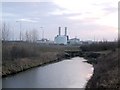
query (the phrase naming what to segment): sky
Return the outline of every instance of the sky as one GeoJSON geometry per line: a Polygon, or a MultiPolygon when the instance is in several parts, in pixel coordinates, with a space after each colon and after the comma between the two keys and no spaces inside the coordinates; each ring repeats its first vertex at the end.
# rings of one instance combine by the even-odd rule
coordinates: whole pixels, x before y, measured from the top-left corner
{"type": "Polygon", "coordinates": [[[117,38],[118,36],[118,0],[49,0],[45,1],[41,0],[28,0],[30,1],[24,0],[24,2],[17,2],[13,0],[4,0],[4,2],[2,2],[2,21],[7,23],[11,29],[12,32],[11,37],[15,39],[18,39],[20,28],[20,22],[23,34],[25,32],[34,29],[36,29],[39,35],[39,39],[43,38],[42,37],[42,32],[44,29],[44,37],[50,39],[50,40],[54,40],[54,38],[58,33],[58,27],[60,26],[62,29],[62,33],[64,36],[64,27],[66,27],[68,28],[67,33],[71,39],[72,38],[76,37],[79,38],[81,40],[104,40],[102,39],[109,40],[113,40],[117,38]]]}

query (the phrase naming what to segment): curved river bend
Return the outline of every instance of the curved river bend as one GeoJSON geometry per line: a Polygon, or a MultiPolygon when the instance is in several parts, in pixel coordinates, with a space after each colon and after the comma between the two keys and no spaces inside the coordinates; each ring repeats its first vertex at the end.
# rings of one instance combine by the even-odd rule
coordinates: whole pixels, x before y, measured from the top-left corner
{"type": "Polygon", "coordinates": [[[41,67],[34,68],[17,74],[15,75],[4,78],[3,79],[3,88],[84,88],[86,84],[93,72],[93,66],[87,63],[82,62],[87,60],[84,59],[79,57],[75,57],[75,58],[63,60],[63,61],[51,64],[41,67]]]}

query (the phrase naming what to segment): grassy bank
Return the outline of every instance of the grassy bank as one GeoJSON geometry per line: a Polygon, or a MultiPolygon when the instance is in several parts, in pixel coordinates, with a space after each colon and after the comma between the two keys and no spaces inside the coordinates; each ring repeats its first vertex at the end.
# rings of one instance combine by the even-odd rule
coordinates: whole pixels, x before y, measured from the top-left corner
{"type": "Polygon", "coordinates": [[[119,64],[118,57],[118,50],[114,51],[115,52],[111,51],[112,52],[108,54],[97,59],[97,64],[94,64],[94,73],[92,77],[87,84],[86,89],[86,90],[90,89],[92,90],[94,88],[107,88],[112,89],[110,88],[117,89],[120,87],[120,77],[118,75],[118,69],[119,67],[118,62],[119,64]]]}
{"type": "Polygon", "coordinates": [[[28,69],[31,68],[38,66],[47,64],[53,62],[59,61],[65,58],[65,54],[64,50],[69,50],[73,49],[74,50],[79,48],[75,46],[56,45],[52,45],[40,44],[35,43],[21,42],[2,42],[2,76],[6,76],[8,75],[17,73],[28,69]]]}
{"type": "Polygon", "coordinates": [[[86,49],[85,46],[83,46],[85,51],[85,52],[89,53],[85,55],[87,57],[88,61],[88,63],[94,64],[93,65],[94,69],[93,76],[91,78],[88,82],[86,86],[86,90],[91,90],[101,88],[103,88],[101,89],[105,88],[109,90],[109,89],[118,90],[120,89],[120,79],[118,70],[119,68],[119,60],[120,60],[118,56],[119,52],[120,54],[120,49],[117,48],[117,44],[116,46],[114,42],[113,44],[115,45],[114,47],[109,44],[111,43],[109,43],[105,45],[105,42],[104,45],[93,45],[92,46],[94,46],[94,49],[91,50],[92,47],[90,49],[90,45],[89,47],[88,45],[86,49]],[[102,53],[98,56],[100,57],[95,58],[97,57],[92,57],[96,55],[92,52],[96,52],[97,50],[97,53],[102,53]],[[104,46],[104,49],[103,47],[104,46]]]}

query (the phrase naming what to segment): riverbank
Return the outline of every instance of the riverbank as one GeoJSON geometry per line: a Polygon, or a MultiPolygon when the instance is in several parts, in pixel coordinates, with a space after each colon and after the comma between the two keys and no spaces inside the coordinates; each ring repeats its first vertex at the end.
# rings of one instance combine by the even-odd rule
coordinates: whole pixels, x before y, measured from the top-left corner
{"type": "Polygon", "coordinates": [[[86,78],[88,79],[90,78],[89,75],[92,74],[93,70],[92,69],[92,65],[88,64],[89,63],[84,63],[85,59],[83,58],[77,57],[76,57],[69,59],[65,59],[62,61],[55,63],[50,64],[43,67],[40,66],[40,67],[33,68],[24,72],[20,73],[16,74],[18,75],[13,75],[9,77],[3,78],[3,88],[39,88],[69,88],[86,88],[84,87],[87,82],[86,78]]]}
{"type": "Polygon", "coordinates": [[[18,59],[11,61],[7,61],[3,63],[2,70],[2,77],[7,77],[5,76],[16,74],[23,71],[28,70],[28,69],[36,67],[41,66],[52,63],[60,61],[64,59],[64,53],[52,52],[46,52],[48,53],[44,53],[40,56],[36,58],[26,58],[18,59]]]}
{"type": "Polygon", "coordinates": [[[118,63],[119,65],[118,53],[120,53],[120,51],[119,51],[120,49],[116,49],[117,50],[110,50],[109,53],[107,53],[103,55],[102,55],[98,58],[95,59],[95,61],[93,60],[95,62],[92,62],[92,61],[89,57],[88,62],[88,63],[92,63],[94,68],[94,72],[92,77],[91,78],[88,82],[86,86],[86,90],[93,90],[93,88],[100,88],[113,89],[118,90],[120,87],[120,77],[118,75],[118,70],[119,66],[118,63]]]}
{"type": "Polygon", "coordinates": [[[2,77],[6,77],[6,76],[18,73],[29,69],[35,67],[44,65],[63,60],[65,58],[65,54],[64,50],[69,50],[74,49],[72,50],[78,49],[78,47],[61,45],[47,45],[34,43],[22,42],[3,42],[2,45],[3,43],[2,50],[3,48],[2,53],[3,53],[2,56],[2,77]]]}
{"type": "MultiPolygon", "coordinates": [[[[65,57],[65,50],[76,50],[80,49],[79,47],[60,45],[43,45],[31,43],[24,42],[20,43],[16,42],[13,43],[9,42],[8,42],[3,43],[3,52],[2,58],[3,56],[2,71],[2,75],[3,77],[27,70],[31,68],[56,62],[63,60],[65,57]]],[[[118,59],[118,55],[120,48],[119,50],[114,48],[105,50],[107,46],[106,45],[105,49],[100,49],[104,47],[102,47],[97,50],[95,50],[99,48],[98,47],[93,51],[91,51],[90,47],[89,45],[88,49],[89,49],[88,51],[86,47],[81,50],[84,50],[80,56],[81,56],[88,60],[87,63],[89,63],[93,65],[94,69],[94,73],[90,80],[88,82],[86,86],[86,90],[94,88],[114,88],[118,89],[119,85],[118,68],[118,63],[119,63],[118,59]],[[103,51],[100,51],[101,50],[103,51]]],[[[93,47],[95,47],[94,45],[93,47]]]]}

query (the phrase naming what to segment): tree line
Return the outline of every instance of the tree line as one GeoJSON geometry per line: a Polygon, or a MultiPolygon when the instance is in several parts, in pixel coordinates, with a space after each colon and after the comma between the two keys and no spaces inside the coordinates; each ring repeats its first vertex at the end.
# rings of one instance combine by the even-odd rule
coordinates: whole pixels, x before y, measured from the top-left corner
{"type": "MultiPolygon", "coordinates": [[[[31,42],[35,42],[39,39],[39,35],[37,29],[33,29],[31,30],[27,30],[24,32],[20,31],[18,34],[18,38],[19,36],[18,40],[23,41],[31,42]]],[[[0,29],[2,33],[1,32],[2,36],[1,38],[2,40],[3,41],[7,41],[14,40],[14,37],[12,30],[9,24],[5,23],[2,23],[2,25],[0,29]],[[13,39],[10,38],[12,38],[13,36],[13,39]]]]}

